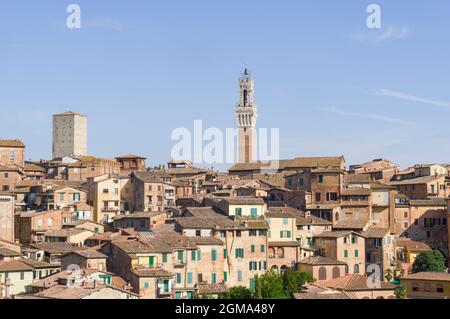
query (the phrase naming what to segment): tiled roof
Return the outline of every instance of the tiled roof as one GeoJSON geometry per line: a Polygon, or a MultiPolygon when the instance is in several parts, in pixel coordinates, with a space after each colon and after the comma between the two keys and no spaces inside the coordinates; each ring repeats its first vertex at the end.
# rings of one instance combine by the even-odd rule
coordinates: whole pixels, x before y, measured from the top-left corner
{"type": "Polygon", "coordinates": [[[364,229],[369,222],[368,221],[360,220],[340,220],[342,221],[338,221],[333,227],[334,230],[345,230],[354,229],[359,230],[364,229]]]}
{"type": "Polygon", "coordinates": [[[237,197],[230,197],[218,198],[214,200],[220,201],[224,201],[228,203],[230,205],[264,205],[265,203],[263,199],[258,197],[248,197],[241,196],[237,197]]]}
{"type": "Polygon", "coordinates": [[[319,234],[315,235],[315,238],[339,238],[355,232],[351,231],[326,231],[319,234]]]}
{"type": "Polygon", "coordinates": [[[25,147],[24,143],[21,141],[17,139],[13,140],[0,140],[0,147],[18,147],[20,148],[25,147]]]}
{"type": "Polygon", "coordinates": [[[173,274],[166,270],[161,268],[153,268],[151,269],[136,269],[132,270],[133,273],[139,277],[150,277],[161,278],[159,277],[166,278],[172,278],[173,274]]]}
{"type": "Polygon", "coordinates": [[[62,254],[74,251],[85,249],[87,249],[87,247],[77,247],[68,243],[38,243],[36,244],[31,244],[31,247],[37,249],[42,250],[51,254],[62,254]]]}
{"type": "Polygon", "coordinates": [[[404,247],[411,251],[418,252],[422,252],[431,250],[431,248],[426,244],[422,242],[416,241],[410,240],[412,239],[402,238],[397,238],[395,241],[395,246],[398,247],[404,247]]]}
{"type": "Polygon", "coordinates": [[[368,278],[369,277],[357,274],[352,275],[338,278],[327,281],[321,282],[320,285],[330,288],[343,291],[355,291],[388,290],[393,290],[397,287],[392,284],[384,282],[380,282],[380,286],[376,288],[376,285],[368,285],[368,278]]]}
{"type": "Polygon", "coordinates": [[[301,244],[295,241],[269,241],[268,245],[270,246],[268,247],[297,247],[301,246],[301,244]]]}
{"type": "Polygon", "coordinates": [[[290,207],[269,207],[269,213],[266,214],[269,218],[273,216],[276,218],[279,216],[278,218],[282,218],[287,217],[296,218],[296,226],[317,225],[331,225],[332,223],[326,220],[306,213],[295,209],[290,207]]]}
{"type": "Polygon", "coordinates": [[[438,176],[426,176],[408,179],[403,180],[399,181],[392,181],[387,184],[391,185],[395,185],[393,186],[402,185],[422,184],[423,184],[435,181],[440,179],[441,178],[445,177],[445,175],[442,175],[438,176]]]}
{"type": "Polygon", "coordinates": [[[48,263],[43,261],[39,261],[31,259],[21,259],[22,262],[34,268],[35,269],[57,268],[59,268],[61,267],[59,263],[48,263]]]}
{"type": "Polygon", "coordinates": [[[350,295],[344,292],[334,290],[316,285],[311,284],[307,284],[305,289],[298,293],[294,293],[294,299],[302,299],[315,300],[336,299],[354,299],[350,295]]]}
{"type": "Polygon", "coordinates": [[[371,227],[361,234],[367,238],[383,238],[389,233],[389,229],[387,228],[379,228],[371,227]]]}
{"type": "Polygon", "coordinates": [[[207,284],[209,283],[200,283],[196,285],[198,295],[205,294],[215,294],[224,293],[228,291],[228,287],[223,283],[207,284]]]}
{"type": "Polygon", "coordinates": [[[23,271],[29,271],[33,270],[33,266],[32,268],[31,266],[26,264],[20,260],[13,260],[9,261],[0,261],[0,272],[4,272],[23,271]]]}
{"type": "Polygon", "coordinates": [[[71,252],[74,254],[78,255],[87,259],[102,259],[107,258],[109,257],[100,252],[92,249],[85,249],[87,250],[82,250],[71,252]]]}
{"type": "Polygon", "coordinates": [[[21,254],[13,250],[7,248],[1,247],[0,248],[0,256],[9,257],[20,257],[21,255],[21,254]]]}
{"type": "Polygon", "coordinates": [[[333,259],[320,256],[315,256],[311,257],[308,257],[299,261],[299,264],[318,265],[348,265],[344,262],[343,262],[333,259]]]}
{"type": "Polygon", "coordinates": [[[435,199],[419,200],[410,200],[410,206],[442,206],[447,207],[447,200],[443,198],[433,198],[435,199]]]}
{"type": "Polygon", "coordinates": [[[405,277],[402,277],[401,280],[420,280],[441,281],[445,281],[450,282],[450,274],[445,272],[419,272],[421,273],[417,273],[409,275],[405,277]]]}
{"type": "Polygon", "coordinates": [[[136,159],[134,158],[139,159],[147,159],[144,157],[132,154],[126,154],[128,155],[124,155],[115,157],[115,159],[136,159]]]}

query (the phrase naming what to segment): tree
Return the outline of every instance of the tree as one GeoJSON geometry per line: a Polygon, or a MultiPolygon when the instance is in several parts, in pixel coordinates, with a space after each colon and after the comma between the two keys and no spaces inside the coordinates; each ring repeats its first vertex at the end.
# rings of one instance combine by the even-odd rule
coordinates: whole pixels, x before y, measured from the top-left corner
{"type": "Polygon", "coordinates": [[[395,288],[395,292],[394,293],[397,299],[405,299],[406,297],[406,288],[402,285],[400,285],[395,288]]]}
{"type": "Polygon", "coordinates": [[[394,277],[394,271],[391,269],[387,269],[385,272],[385,279],[389,282],[391,282],[394,277]]]}
{"type": "Polygon", "coordinates": [[[314,278],[309,274],[305,272],[300,272],[288,269],[282,275],[283,286],[286,296],[292,297],[294,293],[300,292],[303,288],[304,284],[307,282],[313,282],[314,278]]]}
{"type": "Polygon", "coordinates": [[[288,297],[284,289],[283,285],[283,281],[280,275],[274,271],[269,271],[264,274],[256,278],[257,283],[256,284],[255,294],[258,298],[267,299],[287,299],[288,297]]]}
{"type": "Polygon", "coordinates": [[[219,299],[252,299],[252,295],[251,290],[243,286],[235,286],[237,287],[232,287],[225,293],[223,293],[219,295],[219,299]]]}
{"type": "Polygon", "coordinates": [[[417,256],[413,264],[412,271],[413,273],[426,272],[446,272],[447,270],[444,255],[440,251],[436,250],[428,251],[422,253],[417,256]]]}

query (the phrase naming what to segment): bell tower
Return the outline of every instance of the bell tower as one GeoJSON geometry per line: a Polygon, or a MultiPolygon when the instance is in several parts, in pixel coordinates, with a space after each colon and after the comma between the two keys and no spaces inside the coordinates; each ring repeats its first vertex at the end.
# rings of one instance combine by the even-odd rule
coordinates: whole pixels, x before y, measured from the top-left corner
{"type": "Polygon", "coordinates": [[[254,80],[250,75],[248,69],[246,68],[243,75],[239,80],[240,99],[236,109],[236,114],[238,129],[238,163],[248,163],[256,161],[257,153],[256,130],[257,108],[254,102],[254,80]]]}

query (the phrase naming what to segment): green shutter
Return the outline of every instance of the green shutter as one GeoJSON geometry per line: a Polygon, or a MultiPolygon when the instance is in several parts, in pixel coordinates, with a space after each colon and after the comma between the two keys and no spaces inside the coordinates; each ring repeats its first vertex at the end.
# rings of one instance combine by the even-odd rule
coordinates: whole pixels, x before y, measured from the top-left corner
{"type": "Polygon", "coordinates": [[[162,253],[162,261],[163,263],[167,263],[168,261],[168,253],[162,253]]]}
{"type": "Polygon", "coordinates": [[[344,250],[344,257],[346,257],[347,259],[348,255],[348,251],[346,250],[344,250]]]}
{"type": "Polygon", "coordinates": [[[199,249],[197,252],[197,260],[199,260],[200,262],[201,258],[201,252],[199,249]]]}
{"type": "Polygon", "coordinates": [[[265,245],[262,244],[260,247],[260,251],[263,252],[265,252],[265,245]]]}
{"type": "Polygon", "coordinates": [[[255,251],[255,245],[251,245],[251,252],[254,253],[255,251]]]}
{"type": "Polygon", "coordinates": [[[194,261],[198,258],[196,258],[197,254],[197,251],[193,250],[192,252],[191,250],[191,260],[194,261]]]}
{"type": "Polygon", "coordinates": [[[239,256],[239,249],[236,248],[235,251],[235,258],[238,258],[239,256]]]}
{"type": "Polygon", "coordinates": [[[287,231],[287,237],[290,238],[291,238],[291,231],[287,231]]]}
{"type": "Polygon", "coordinates": [[[227,272],[224,272],[223,276],[224,280],[224,282],[227,282],[227,276],[228,278],[227,274],[228,276],[227,272]]]}
{"type": "Polygon", "coordinates": [[[211,283],[214,284],[215,284],[217,280],[216,279],[216,273],[212,273],[211,283]]]}
{"type": "Polygon", "coordinates": [[[223,251],[224,259],[228,258],[227,257],[227,251],[226,247],[223,251]]]}
{"type": "Polygon", "coordinates": [[[187,275],[187,280],[188,284],[192,284],[192,272],[188,272],[187,275]]]}
{"type": "Polygon", "coordinates": [[[355,250],[355,257],[358,257],[359,255],[359,254],[358,250],[355,250]]]}
{"type": "Polygon", "coordinates": [[[211,257],[212,261],[215,261],[217,258],[217,252],[214,248],[211,252],[211,257]]]}
{"type": "Polygon", "coordinates": [[[177,273],[176,276],[176,280],[177,284],[181,284],[181,273],[177,273]]]}

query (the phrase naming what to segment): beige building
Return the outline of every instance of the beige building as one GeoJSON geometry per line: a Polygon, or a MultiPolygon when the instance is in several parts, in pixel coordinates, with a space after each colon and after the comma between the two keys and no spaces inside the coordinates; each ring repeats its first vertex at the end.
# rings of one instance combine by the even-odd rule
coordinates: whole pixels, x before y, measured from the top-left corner
{"type": "Polygon", "coordinates": [[[23,142],[17,139],[15,140],[0,140],[0,166],[12,166],[19,167],[23,169],[25,166],[25,146],[23,142]]]}
{"type": "Polygon", "coordinates": [[[64,254],[61,258],[61,268],[65,270],[70,268],[68,266],[74,265],[78,265],[82,269],[90,269],[102,271],[106,271],[107,256],[97,251],[93,250],[81,250],[79,251],[75,251],[64,254]]]}
{"type": "Polygon", "coordinates": [[[87,155],[87,117],[83,115],[68,111],[63,113],[53,115],[53,135],[52,154],[53,158],[62,158],[66,156],[83,156],[87,155]]]}
{"type": "Polygon", "coordinates": [[[366,268],[365,245],[365,239],[363,235],[353,231],[329,231],[316,235],[314,239],[314,248],[316,248],[320,256],[338,260],[346,263],[347,265],[346,274],[366,274],[366,268]]]}
{"type": "Polygon", "coordinates": [[[297,271],[305,272],[311,275],[317,281],[326,281],[332,279],[340,278],[346,274],[346,268],[347,264],[344,262],[320,256],[312,256],[304,259],[300,260],[297,266],[297,271]]]}
{"type": "Polygon", "coordinates": [[[134,211],[164,211],[166,208],[175,206],[175,187],[170,184],[171,178],[166,173],[157,171],[149,171],[145,172],[133,172],[131,175],[134,186],[134,211]]]}
{"type": "Polygon", "coordinates": [[[0,192],[0,240],[14,242],[15,238],[14,231],[14,209],[15,205],[14,196],[10,194],[0,192]]]}
{"type": "Polygon", "coordinates": [[[94,218],[94,222],[112,222],[114,216],[118,216],[120,212],[121,190],[121,182],[120,177],[108,175],[104,175],[88,179],[87,183],[89,191],[88,194],[88,204],[93,206],[94,218]]]}

